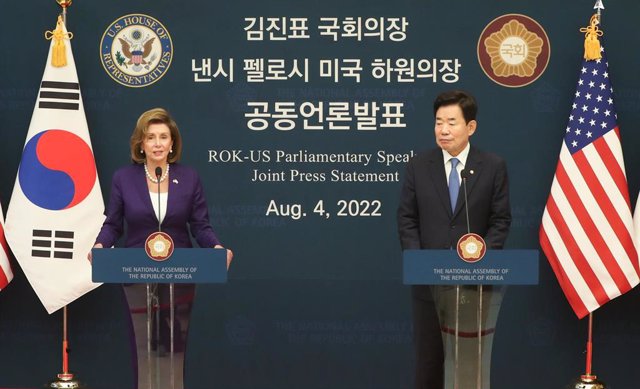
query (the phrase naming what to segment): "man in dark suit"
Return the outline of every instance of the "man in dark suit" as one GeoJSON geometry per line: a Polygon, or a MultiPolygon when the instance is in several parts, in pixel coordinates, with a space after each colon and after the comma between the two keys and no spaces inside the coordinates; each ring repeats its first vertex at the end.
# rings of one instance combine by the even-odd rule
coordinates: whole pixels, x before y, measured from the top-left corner
{"type": "MultiPolygon", "coordinates": [[[[511,220],[506,162],[494,154],[483,152],[470,145],[469,140],[476,130],[477,105],[472,95],[462,91],[448,91],[439,95],[434,102],[436,148],[418,155],[409,162],[406,170],[397,217],[402,249],[448,249],[455,248],[460,237],[467,232],[467,221],[464,209],[464,192],[460,186],[462,169],[468,173],[467,184],[470,231],[484,237],[488,249],[501,249],[507,237],[511,220]]],[[[414,329],[414,341],[416,348],[416,389],[440,389],[444,387],[444,355],[442,337],[438,317],[430,287],[426,285],[412,286],[412,298],[414,329]]]]}

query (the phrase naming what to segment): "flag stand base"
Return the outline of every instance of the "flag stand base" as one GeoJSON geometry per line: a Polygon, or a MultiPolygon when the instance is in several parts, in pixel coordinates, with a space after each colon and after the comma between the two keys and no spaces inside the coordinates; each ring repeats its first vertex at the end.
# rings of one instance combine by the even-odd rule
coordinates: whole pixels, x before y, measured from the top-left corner
{"type": "Polygon", "coordinates": [[[57,377],[46,386],[46,388],[57,389],[88,389],[81,385],[79,381],[74,379],[74,375],[70,373],[62,373],[57,375],[57,377]]]}
{"type": "Polygon", "coordinates": [[[570,386],[567,388],[574,389],[606,389],[606,385],[602,382],[597,380],[597,377],[594,375],[583,375],[578,379],[570,386]]]}

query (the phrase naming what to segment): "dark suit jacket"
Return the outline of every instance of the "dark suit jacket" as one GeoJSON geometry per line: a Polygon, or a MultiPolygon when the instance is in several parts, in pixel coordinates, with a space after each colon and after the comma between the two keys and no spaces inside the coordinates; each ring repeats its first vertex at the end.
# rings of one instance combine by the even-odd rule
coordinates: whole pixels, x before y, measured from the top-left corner
{"type": "MultiPolygon", "coordinates": [[[[123,233],[125,220],[128,226],[125,247],[144,247],[144,242],[150,233],[157,231],[158,227],[158,220],[153,209],[143,165],[139,164],[133,164],[120,169],[113,174],[110,198],[106,212],[106,219],[95,243],[102,243],[104,247],[111,247],[123,233]]],[[[170,168],[168,197],[166,214],[162,224],[162,230],[171,236],[176,247],[192,247],[189,235],[189,229],[200,247],[212,247],[220,243],[209,223],[208,210],[200,179],[196,171],[192,168],[173,163],[170,168]]]]}
{"type": "MultiPolygon", "coordinates": [[[[409,161],[407,168],[397,215],[398,227],[402,249],[446,249],[455,248],[460,237],[467,232],[467,222],[464,207],[464,191],[461,186],[455,210],[451,211],[442,150],[438,148],[418,155],[409,161]]],[[[467,188],[469,207],[470,231],[483,236],[489,249],[501,249],[506,239],[511,221],[506,162],[497,155],[481,151],[471,146],[464,169],[475,171],[467,180],[467,188]]]]}

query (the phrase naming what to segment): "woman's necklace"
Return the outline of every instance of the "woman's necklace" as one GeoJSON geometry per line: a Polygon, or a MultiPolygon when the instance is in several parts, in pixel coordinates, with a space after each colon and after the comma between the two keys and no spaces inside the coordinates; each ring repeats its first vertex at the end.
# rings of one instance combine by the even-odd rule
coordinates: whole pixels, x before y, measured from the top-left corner
{"type": "Polygon", "coordinates": [[[144,163],[144,167],[145,173],[148,179],[152,182],[158,184],[156,183],[161,183],[166,180],[168,176],[170,168],[170,164],[167,164],[166,168],[163,174],[159,180],[156,178],[151,176],[146,163],[144,163]]]}

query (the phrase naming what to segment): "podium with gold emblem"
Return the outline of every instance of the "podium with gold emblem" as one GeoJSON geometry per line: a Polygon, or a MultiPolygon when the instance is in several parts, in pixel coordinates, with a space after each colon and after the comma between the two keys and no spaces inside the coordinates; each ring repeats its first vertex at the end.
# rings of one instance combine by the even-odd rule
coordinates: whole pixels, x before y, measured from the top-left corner
{"type": "Polygon", "coordinates": [[[132,248],[92,249],[93,263],[92,269],[94,282],[123,283],[134,330],[138,369],[138,389],[183,389],[183,371],[186,334],[195,283],[225,283],[227,279],[227,269],[226,250],[206,248],[174,248],[170,237],[162,232],[149,235],[144,249],[132,248]]]}
{"type": "Polygon", "coordinates": [[[492,346],[499,310],[507,285],[534,285],[538,283],[538,270],[539,252],[535,250],[487,250],[482,238],[473,234],[467,234],[460,239],[457,250],[405,250],[403,254],[403,282],[407,285],[431,285],[441,328],[445,353],[445,387],[456,389],[489,389],[492,346]]]}

